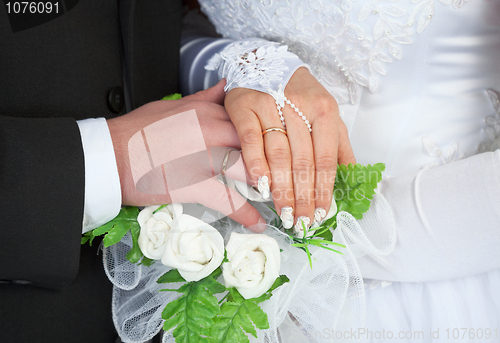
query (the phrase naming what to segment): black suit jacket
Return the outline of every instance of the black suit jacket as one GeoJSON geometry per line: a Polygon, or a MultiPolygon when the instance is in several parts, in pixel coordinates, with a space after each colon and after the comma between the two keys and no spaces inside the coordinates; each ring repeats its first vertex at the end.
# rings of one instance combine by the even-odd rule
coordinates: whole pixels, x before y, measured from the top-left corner
{"type": "Polygon", "coordinates": [[[116,336],[111,319],[111,285],[104,274],[97,246],[80,248],[84,198],[84,161],[81,140],[76,120],[92,117],[113,117],[127,111],[109,103],[110,89],[125,90],[129,109],[177,91],[178,58],[181,26],[181,2],[176,0],[67,0],[67,13],[53,20],[23,31],[13,32],[4,5],[0,6],[0,342],[113,342],[116,336]]]}

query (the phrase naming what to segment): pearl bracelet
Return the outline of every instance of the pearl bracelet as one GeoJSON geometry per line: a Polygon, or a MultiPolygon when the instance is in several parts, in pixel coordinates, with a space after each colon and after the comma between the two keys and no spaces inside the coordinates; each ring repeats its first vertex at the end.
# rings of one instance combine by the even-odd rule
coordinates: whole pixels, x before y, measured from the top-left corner
{"type": "MultiPolygon", "coordinates": [[[[312,128],[309,122],[304,114],[300,111],[298,107],[296,107],[285,95],[284,100],[284,102],[290,105],[294,110],[301,118],[307,126],[309,130],[309,132],[312,132],[312,128]]],[[[276,102],[278,112],[280,119],[285,129],[286,129],[286,126],[283,114],[282,109],[283,108],[277,100],[276,102]]]]}

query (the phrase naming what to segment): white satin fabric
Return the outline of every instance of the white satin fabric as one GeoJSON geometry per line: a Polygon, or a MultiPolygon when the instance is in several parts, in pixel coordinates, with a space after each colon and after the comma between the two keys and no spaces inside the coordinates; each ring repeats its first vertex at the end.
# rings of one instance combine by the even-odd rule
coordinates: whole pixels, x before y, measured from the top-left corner
{"type": "MultiPolygon", "coordinates": [[[[286,44],[310,67],[313,73],[338,100],[343,118],[348,128],[357,161],[364,164],[382,162],[386,164],[382,190],[395,214],[398,237],[395,251],[383,261],[374,262],[367,257],[359,261],[363,275],[383,282],[368,282],[366,326],[374,331],[393,330],[395,335],[401,330],[424,330],[425,335],[405,340],[429,342],[433,339],[431,330],[440,330],[440,336],[433,341],[500,341],[500,255],[500,189],[498,164],[500,160],[498,153],[474,155],[498,147],[500,115],[498,96],[500,87],[500,2],[483,0],[358,0],[246,0],[234,1],[200,0],[203,9],[221,34],[230,38],[260,37],[286,44]],[[496,335],[478,337],[470,334],[472,328],[496,330],[496,335]],[[466,335],[452,335],[455,328],[467,328],[466,335]]],[[[362,341],[386,342],[391,340],[374,335],[361,337],[362,341]]]]}

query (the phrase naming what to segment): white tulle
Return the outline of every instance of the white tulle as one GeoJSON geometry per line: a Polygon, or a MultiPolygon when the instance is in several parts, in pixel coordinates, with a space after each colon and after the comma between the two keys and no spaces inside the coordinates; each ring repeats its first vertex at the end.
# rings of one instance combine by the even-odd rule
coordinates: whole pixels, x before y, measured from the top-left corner
{"type": "MultiPolygon", "coordinates": [[[[291,281],[275,291],[273,297],[261,305],[269,317],[270,329],[259,331],[257,340],[250,336],[251,342],[289,342],[304,330],[309,333],[322,332],[326,329],[349,329],[363,326],[365,317],[365,291],[362,277],[355,258],[368,254],[375,256],[391,253],[396,241],[396,233],[391,211],[384,197],[380,195],[375,195],[372,207],[362,220],[357,221],[350,214],[343,212],[338,215],[338,226],[334,233],[334,241],[346,245],[342,255],[321,248],[311,249],[313,269],[311,269],[305,252],[291,246],[289,237],[270,225],[264,233],[276,238],[281,249],[281,265],[280,274],[286,274],[291,281]]],[[[125,342],[143,342],[155,336],[162,329],[161,313],[166,304],[180,296],[174,292],[158,292],[165,287],[155,282],[169,268],[157,262],[149,267],[129,263],[125,257],[132,244],[131,237],[127,235],[120,243],[104,249],[103,260],[106,273],[114,286],[112,306],[113,321],[121,339],[125,342]]],[[[209,222],[221,232],[227,242],[230,232],[249,232],[240,225],[226,218],[217,221],[220,215],[207,209],[201,219],[209,222]]],[[[255,203],[256,208],[269,220],[273,218],[273,213],[264,204],[255,203]]],[[[163,342],[175,342],[170,332],[164,335],[163,342]]],[[[316,342],[326,342],[331,340],[316,337],[316,342]]],[[[176,284],[169,284],[167,288],[175,288],[176,284]]]]}

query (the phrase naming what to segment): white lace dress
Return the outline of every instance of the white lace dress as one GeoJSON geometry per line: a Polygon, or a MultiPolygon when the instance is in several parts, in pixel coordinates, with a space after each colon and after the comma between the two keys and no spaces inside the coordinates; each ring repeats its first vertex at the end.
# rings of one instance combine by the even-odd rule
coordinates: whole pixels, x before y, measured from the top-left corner
{"type": "Polygon", "coordinates": [[[494,0],[200,0],[201,7],[223,37],[236,39],[258,37],[284,44],[310,66],[312,72],[339,102],[342,118],[347,125],[357,161],[364,164],[382,162],[387,165],[382,188],[395,216],[398,238],[394,252],[385,258],[362,258],[359,262],[366,286],[366,321],[363,328],[349,332],[326,331],[315,336],[317,341],[351,341],[387,342],[395,339],[414,342],[499,342],[500,338],[500,161],[498,153],[487,153],[500,147],[500,1],[494,0]]]}

